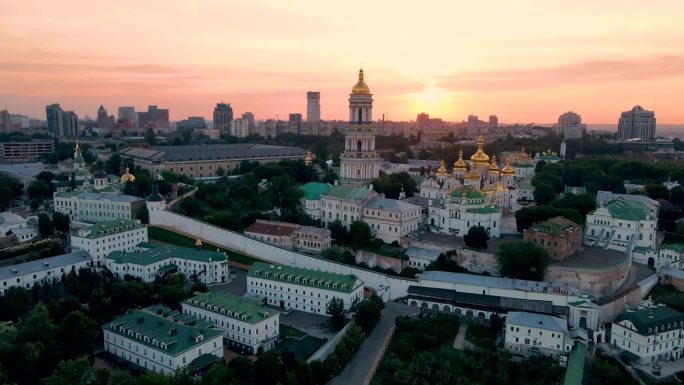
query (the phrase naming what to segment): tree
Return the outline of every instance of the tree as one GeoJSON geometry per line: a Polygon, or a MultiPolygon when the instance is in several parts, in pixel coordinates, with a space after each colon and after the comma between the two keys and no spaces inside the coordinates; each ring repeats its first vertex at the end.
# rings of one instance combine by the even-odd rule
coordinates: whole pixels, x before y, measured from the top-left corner
{"type": "Polygon", "coordinates": [[[538,281],[542,281],[550,262],[550,258],[546,250],[535,244],[528,241],[514,241],[501,245],[496,255],[499,272],[502,276],[519,279],[538,281]]]}
{"type": "Polygon", "coordinates": [[[576,210],[585,218],[587,214],[596,209],[596,199],[594,195],[587,194],[585,193],[576,195],[572,193],[567,193],[560,199],[555,200],[552,204],[553,207],[564,209],[572,209],[576,210]]]}
{"type": "Polygon", "coordinates": [[[20,197],[22,193],[23,187],[19,180],[13,177],[4,174],[0,174],[0,210],[6,209],[10,204],[12,200],[20,197]]]}
{"type": "Polygon", "coordinates": [[[238,385],[238,383],[234,373],[230,368],[225,365],[220,365],[215,365],[206,372],[202,374],[200,385],[238,385]]]}
{"type": "Polygon", "coordinates": [[[535,166],[535,174],[536,174],[540,173],[543,169],[545,167],[546,163],[544,160],[540,160],[535,166]]]}
{"type": "Polygon", "coordinates": [[[69,231],[70,227],[70,217],[66,214],[58,212],[54,212],[52,218],[55,229],[60,232],[65,233],[69,231]]]}
{"type": "Polygon", "coordinates": [[[367,223],[359,220],[353,221],[350,226],[350,236],[353,243],[356,248],[366,247],[370,245],[373,237],[371,230],[367,223]]]}
{"type": "Polygon", "coordinates": [[[339,246],[331,246],[322,250],[321,255],[324,259],[326,259],[337,262],[341,262],[340,263],[344,261],[344,250],[339,246]]]}
{"type": "Polygon", "coordinates": [[[52,185],[42,180],[35,180],[29,183],[27,191],[30,199],[44,199],[51,198],[53,189],[52,190],[52,185]]]}
{"type": "Polygon", "coordinates": [[[61,350],[65,358],[70,359],[74,359],[85,355],[89,355],[93,354],[95,348],[98,331],[98,326],[95,321],[84,314],[80,311],[72,311],[62,322],[59,329],[58,338],[61,346],[61,350]]]}
{"type": "Polygon", "coordinates": [[[222,177],[226,175],[226,170],[223,168],[219,166],[215,172],[216,176],[222,177]]]}
{"type": "Polygon", "coordinates": [[[31,293],[23,287],[13,286],[6,290],[4,294],[0,298],[0,319],[16,321],[21,318],[31,309],[32,301],[31,293]]]}
{"type": "Polygon", "coordinates": [[[344,325],[346,321],[346,312],[344,308],[344,301],[340,298],[334,297],[328,302],[326,310],[326,314],[331,315],[331,325],[334,330],[340,330],[344,325]]]}
{"type": "Polygon", "coordinates": [[[652,199],[668,199],[670,193],[668,189],[664,185],[657,183],[650,183],[645,186],[645,190],[648,196],[652,199]]]}
{"type": "Polygon", "coordinates": [[[123,192],[126,195],[136,196],[136,192],[135,183],[130,181],[126,181],[125,183],[124,181],[123,192]]]}
{"type": "Polygon", "coordinates": [[[145,133],[144,137],[144,141],[150,145],[152,146],[157,144],[156,134],[152,128],[149,128],[145,133]]]}
{"type": "Polygon", "coordinates": [[[53,234],[54,229],[53,224],[47,214],[41,212],[38,219],[38,224],[40,236],[43,238],[47,238],[53,234]]]}
{"type": "Polygon", "coordinates": [[[149,211],[145,203],[138,211],[137,216],[137,218],[140,220],[142,224],[149,224],[149,211]]]}
{"type": "Polygon", "coordinates": [[[188,297],[187,293],[184,288],[180,285],[164,285],[160,290],[159,296],[160,300],[164,305],[168,306],[173,309],[177,309],[180,305],[180,302],[188,297]]]}
{"type": "Polygon", "coordinates": [[[350,238],[350,234],[344,226],[339,220],[336,220],[328,224],[328,228],[331,232],[331,236],[333,240],[337,244],[347,244],[350,238]]]}
{"type": "Polygon", "coordinates": [[[545,205],[550,204],[554,200],[555,194],[554,190],[551,184],[545,183],[536,183],[533,194],[535,203],[539,205],[545,205]]]}
{"type": "Polygon", "coordinates": [[[371,332],[379,320],[381,316],[382,309],[384,308],[384,304],[380,298],[374,294],[370,299],[362,301],[357,308],[355,317],[354,318],[354,323],[360,327],[367,336],[371,332]]]}
{"type": "Polygon", "coordinates": [[[54,373],[44,381],[46,385],[84,385],[92,383],[94,379],[94,373],[85,359],[79,359],[81,360],[69,361],[64,361],[60,363],[54,373]]]}
{"type": "Polygon", "coordinates": [[[35,179],[43,181],[47,183],[51,183],[51,181],[55,178],[55,174],[49,171],[43,171],[36,175],[35,179]]]}
{"type": "Polygon", "coordinates": [[[466,246],[474,248],[480,250],[487,250],[487,242],[489,238],[489,235],[485,228],[481,226],[472,226],[464,236],[464,241],[466,246]]]}

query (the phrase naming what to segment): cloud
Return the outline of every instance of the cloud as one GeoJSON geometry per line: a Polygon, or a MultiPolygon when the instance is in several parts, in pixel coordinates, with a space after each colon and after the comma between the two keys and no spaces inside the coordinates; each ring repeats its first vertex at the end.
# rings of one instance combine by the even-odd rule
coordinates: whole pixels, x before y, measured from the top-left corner
{"type": "Polygon", "coordinates": [[[603,59],[571,63],[555,66],[523,69],[470,71],[462,71],[441,79],[440,86],[451,90],[474,91],[502,91],[552,88],[577,85],[596,85],[612,83],[622,83],[650,81],[684,77],[684,55],[663,55],[637,59],[603,59]]]}

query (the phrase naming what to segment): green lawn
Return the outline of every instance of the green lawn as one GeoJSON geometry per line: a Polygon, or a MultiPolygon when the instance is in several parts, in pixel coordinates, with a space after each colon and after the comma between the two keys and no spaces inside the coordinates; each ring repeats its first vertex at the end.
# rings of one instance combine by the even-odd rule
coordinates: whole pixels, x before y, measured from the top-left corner
{"type": "Polygon", "coordinates": [[[279,327],[279,334],[281,338],[286,338],[288,337],[301,338],[307,335],[306,334],[300,330],[290,326],[281,323],[279,327]]]}
{"type": "Polygon", "coordinates": [[[291,338],[293,337],[283,338],[283,340],[278,347],[280,349],[289,351],[293,353],[297,359],[305,360],[320,348],[326,341],[326,340],[307,335],[307,336],[301,339],[291,338]]]}
{"type": "MultiPolygon", "coordinates": [[[[195,239],[172,231],[164,228],[149,226],[148,229],[149,239],[161,242],[184,247],[194,247],[195,239]]],[[[225,252],[228,256],[229,260],[247,265],[251,265],[257,260],[244,254],[243,254],[204,242],[202,246],[203,249],[211,251],[218,251],[225,252]]]]}

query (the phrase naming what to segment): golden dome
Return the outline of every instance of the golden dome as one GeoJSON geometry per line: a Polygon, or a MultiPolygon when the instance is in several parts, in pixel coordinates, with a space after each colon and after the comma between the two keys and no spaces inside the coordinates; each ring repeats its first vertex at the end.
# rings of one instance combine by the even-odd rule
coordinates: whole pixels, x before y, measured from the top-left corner
{"type": "Polygon", "coordinates": [[[121,182],[125,183],[128,182],[135,182],[135,176],[130,173],[128,167],[126,167],[125,172],[121,177],[121,182]]]}
{"type": "Polygon", "coordinates": [[[465,170],[467,169],[467,164],[464,162],[463,157],[463,151],[461,150],[459,150],[459,156],[458,160],[454,163],[454,169],[465,170]]]}
{"type": "Polygon", "coordinates": [[[496,163],[496,157],[494,154],[491,159],[491,162],[489,166],[489,172],[492,173],[497,173],[499,172],[499,168],[497,164],[496,163]]]}
{"type": "Polygon", "coordinates": [[[509,189],[500,182],[496,182],[493,186],[493,190],[500,192],[505,192],[509,189]]]}
{"type": "Polygon", "coordinates": [[[525,148],[524,146],[523,148],[522,146],[521,151],[517,156],[517,160],[520,161],[524,161],[528,160],[530,156],[526,153],[525,148]]]}
{"type": "Polygon", "coordinates": [[[474,170],[470,172],[463,178],[467,179],[472,180],[480,180],[481,178],[480,174],[476,171],[474,170]]]}
{"type": "Polygon", "coordinates": [[[370,90],[367,84],[365,83],[363,69],[360,69],[359,72],[358,78],[358,82],[353,86],[352,90],[352,94],[370,94],[370,90]]]}
{"type": "Polygon", "coordinates": [[[445,166],[445,161],[443,160],[440,161],[440,166],[437,171],[436,174],[438,176],[444,176],[448,175],[448,171],[446,167],[445,166]]]}
{"type": "Polygon", "coordinates": [[[484,141],[483,137],[481,136],[477,139],[477,144],[478,148],[476,152],[476,153],[471,156],[471,162],[475,165],[488,165],[489,163],[489,156],[483,151],[484,141]]]}
{"type": "Polygon", "coordinates": [[[201,247],[203,244],[203,242],[198,238],[195,242],[195,247],[201,247]]]}
{"type": "Polygon", "coordinates": [[[515,173],[514,169],[513,168],[510,164],[510,161],[506,161],[505,167],[502,169],[501,174],[504,175],[514,175],[515,173]]]}
{"type": "Polygon", "coordinates": [[[305,159],[305,164],[308,166],[310,166],[315,158],[315,154],[313,154],[308,148],[305,159]]]}

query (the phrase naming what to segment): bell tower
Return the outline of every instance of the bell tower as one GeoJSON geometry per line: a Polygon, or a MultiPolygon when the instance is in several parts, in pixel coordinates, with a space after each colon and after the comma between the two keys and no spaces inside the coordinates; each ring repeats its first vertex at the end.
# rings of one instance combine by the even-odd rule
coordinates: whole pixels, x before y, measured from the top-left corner
{"type": "Polygon", "coordinates": [[[381,159],[375,149],[375,134],[372,121],[372,95],[369,88],[365,82],[363,69],[359,69],[358,82],[353,87],[349,99],[349,122],[345,137],[345,150],[340,157],[341,171],[340,169],[341,183],[349,186],[358,187],[366,186],[379,176],[379,172],[381,159]]]}

